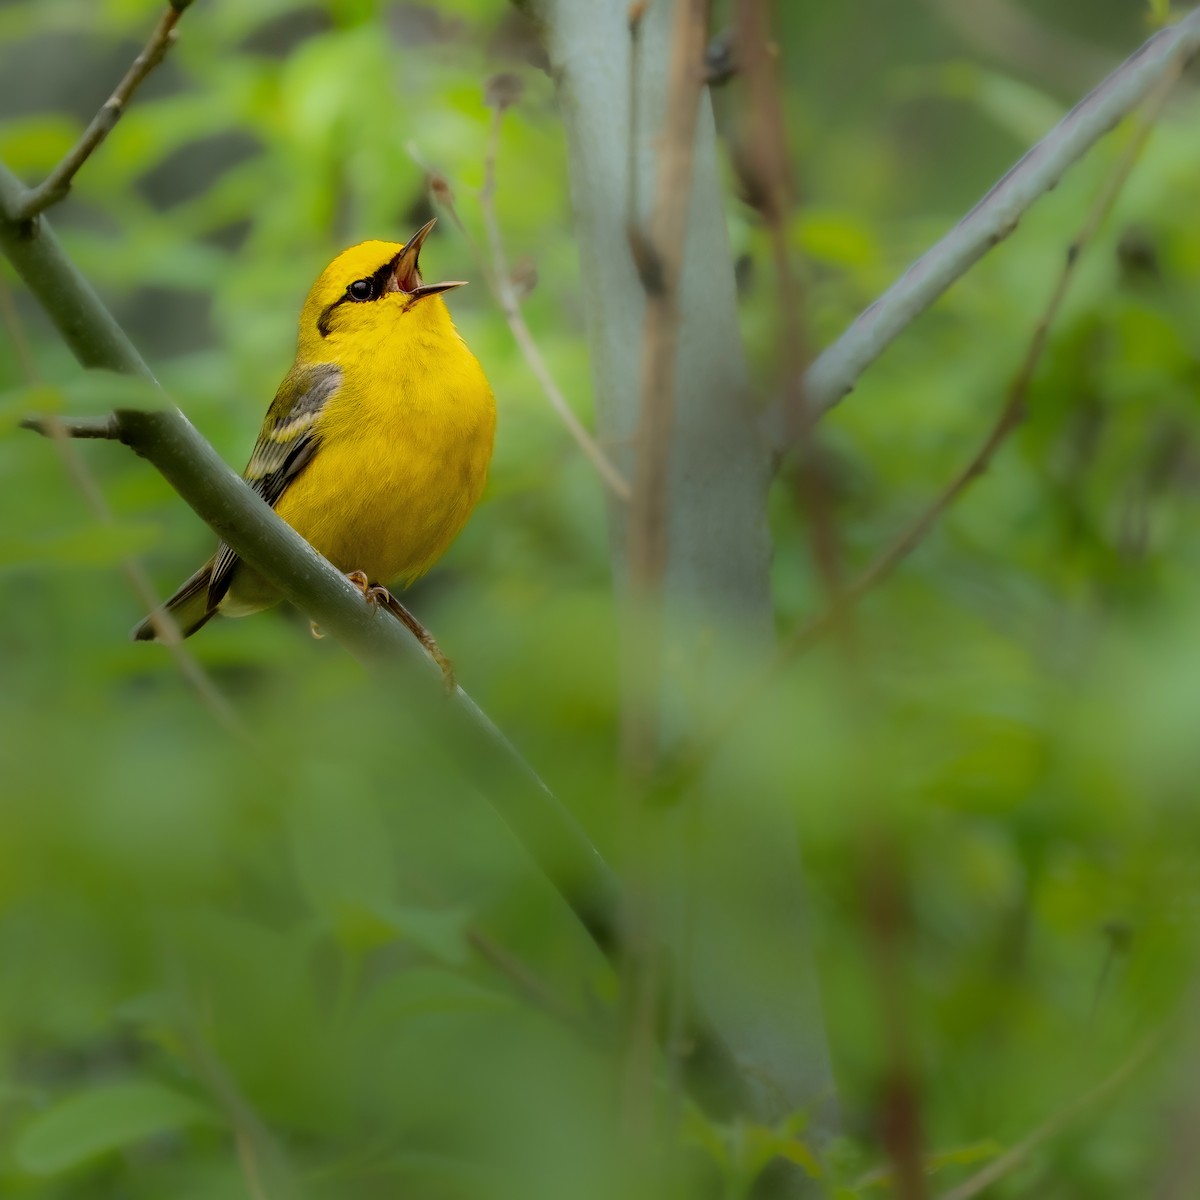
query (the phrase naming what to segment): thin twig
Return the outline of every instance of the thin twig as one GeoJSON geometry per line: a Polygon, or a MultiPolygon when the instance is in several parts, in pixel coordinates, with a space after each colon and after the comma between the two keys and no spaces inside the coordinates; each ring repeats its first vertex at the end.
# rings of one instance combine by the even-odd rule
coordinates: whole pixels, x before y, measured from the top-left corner
{"type": "Polygon", "coordinates": [[[678,289],[685,245],[699,102],[704,83],[703,57],[709,22],[710,0],[681,0],[676,4],[665,112],[659,148],[658,169],[653,205],[642,242],[651,259],[643,264],[642,280],[647,300],[643,346],[641,400],[633,506],[630,518],[630,569],[636,587],[652,590],[661,586],[666,554],[666,482],[675,409],[674,391],[678,334],[678,289]]]}
{"type": "Polygon", "coordinates": [[[623,503],[629,500],[629,485],[613,462],[581,423],[558,386],[523,316],[519,298],[513,284],[494,203],[496,163],[500,122],[505,105],[496,103],[484,163],[484,183],[477,195],[489,245],[490,258],[476,242],[458,212],[452,188],[442,175],[429,167],[411,145],[408,153],[427,173],[432,201],[444,210],[465,240],[480,268],[489,290],[498,304],[515,341],[553,409],[573,439],[594,467],[607,488],[623,503]]]}
{"type": "Polygon", "coordinates": [[[271,1200],[263,1186],[254,1145],[249,1135],[240,1128],[234,1128],[235,1146],[239,1162],[251,1200],[271,1200]]]}
{"type": "Polygon", "coordinates": [[[1060,1133],[1085,1112],[1110,1097],[1145,1065],[1162,1039],[1161,1034],[1146,1038],[1115,1071],[1095,1086],[1063,1107],[1008,1150],[965,1181],[940,1196],[937,1200],[970,1200],[1023,1164],[1037,1148],[1060,1133]]]}
{"type": "MultiPolygon", "coordinates": [[[[843,610],[854,606],[867,594],[888,578],[894,570],[920,543],[969,485],[986,471],[995,455],[1008,436],[1022,422],[1024,411],[1021,394],[1014,389],[975,455],[914,521],[845,588],[840,597],[843,610]]],[[[780,662],[790,661],[829,633],[840,618],[840,611],[828,610],[809,619],[783,641],[778,652],[780,662]]]]}
{"type": "Polygon", "coordinates": [[[133,93],[162,60],[175,40],[175,26],[191,0],[176,0],[165,11],[150,38],[111,95],[94,117],[78,141],[50,173],[42,183],[27,191],[22,201],[9,215],[16,221],[28,221],[61,200],[68,194],[75,176],[91,155],[116,125],[133,93]]]}
{"type": "MultiPolygon", "coordinates": [[[[900,334],[993,247],[1008,237],[1033,203],[1060,181],[1067,169],[1152,92],[1166,73],[1178,70],[1200,51],[1200,13],[1197,9],[1174,26],[1157,33],[1076,106],[1056,127],[1020,160],[950,232],[914,263],[888,291],[874,301],[806,371],[807,420],[815,420],[852,391],[861,375],[900,334]]],[[[780,446],[787,448],[787,433],[781,408],[775,409],[767,431],[780,446]]]]}
{"type": "Polygon", "coordinates": [[[490,286],[515,340],[551,405],[570,435],[592,464],[609,490],[621,501],[628,502],[631,488],[620,472],[580,422],[554,380],[524,319],[516,292],[513,286],[495,206],[495,172],[499,143],[499,134],[505,106],[497,104],[493,114],[484,166],[484,183],[479,195],[480,209],[491,254],[490,286]]]}
{"type": "MultiPolygon", "coordinates": [[[[121,440],[119,424],[115,415],[110,413],[102,416],[70,418],[55,416],[54,421],[70,438],[80,440],[121,440]]],[[[48,417],[44,415],[31,415],[21,419],[19,427],[48,436],[53,436],[53,431],[49,426],[48,417]]]]}

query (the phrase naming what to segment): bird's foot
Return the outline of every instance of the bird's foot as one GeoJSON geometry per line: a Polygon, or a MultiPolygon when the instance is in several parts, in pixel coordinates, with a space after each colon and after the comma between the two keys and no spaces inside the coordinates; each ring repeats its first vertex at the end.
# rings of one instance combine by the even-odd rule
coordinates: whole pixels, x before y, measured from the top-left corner
{"type": "Polygon", "coordinates": [[[371,584],[366,573],[360,570],[347,573],[347,579],[359,589],[368,603],[374,606],[384,608],[405,625],[442,671],[445,687],[448,694],[453,694],[457,687],[457,683],[452,663],[441,650],[433,636],[415,616],[382,585],[371,584]]]}

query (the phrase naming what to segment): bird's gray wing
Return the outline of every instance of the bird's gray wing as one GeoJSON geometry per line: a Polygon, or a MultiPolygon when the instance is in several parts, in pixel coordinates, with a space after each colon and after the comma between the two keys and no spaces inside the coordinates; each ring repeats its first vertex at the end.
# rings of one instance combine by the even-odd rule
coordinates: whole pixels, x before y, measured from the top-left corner
{"type": "MultiPolygon", "coordinates": [[[[292,368],[283,380],[269,409],[243,477],[270,506],[275,507],[287,488],[312,459],[320,444],[318,425],[320,415],[341,384],[342,370],[332,363],[292,368]]],[[[208,588],[208,607],[215,608],[228,590],[239,558],[229,546],[223,543],[218,548],[208,588]]]]}

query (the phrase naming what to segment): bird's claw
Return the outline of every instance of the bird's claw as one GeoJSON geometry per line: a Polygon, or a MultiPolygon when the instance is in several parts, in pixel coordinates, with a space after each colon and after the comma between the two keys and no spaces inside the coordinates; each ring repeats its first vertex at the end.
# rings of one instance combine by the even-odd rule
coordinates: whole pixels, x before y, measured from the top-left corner
{"type": "Polygon", "coordinates": [[[382,585],[371,583],[366,573],[360,570],[347,573],[346,579],[361,591],[366,601],[373,607],[383,607],[401,622],[414,636],[442,671],[444,685],[448,695],[452,695],[457,689],[457,682],[451,661],[441,650],[434,638],[415,616],[382,585]]]}

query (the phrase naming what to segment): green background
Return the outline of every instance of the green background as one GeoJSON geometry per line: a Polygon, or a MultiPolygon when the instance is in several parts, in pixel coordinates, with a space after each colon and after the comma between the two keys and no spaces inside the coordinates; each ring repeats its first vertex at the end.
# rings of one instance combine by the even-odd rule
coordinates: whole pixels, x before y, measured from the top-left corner
{"type": "MultiPolygon", "coordinates": [[[[51,445],[15,428],[29,408],[100,412],[104,405],[6,265],[0,350],[0,1193],[17,1197],[583,1197],[622,1194],[612,976],[512,837],[436,746],[409,735],[405,707],[429,700],[385,691],[293,612],[212,624],[188,646],[237,709],[249,743],[223,730],[162,649],[126,642],[139,611],[119,564],[136,554],[165,594],[209,554],[213,538],[149,466],[113,444],[75,446],[116,515],[110,525],[88,510],[51,445]],[[523,966],[496,969],[496,944],[523,966]]],[[[897,1025],[914,1074],[933,1191],[943,1190],[1132,1063],[1131,1078],[1052,1136],[990,1196],[1184,1196],[1197,1069],[1185,1031],[1195,962],[1200,689],[1199,114],[1190,84],[1176,94],[1056,322],[1020,428],[986,473],[856,616],[852,649],[822,643],[762,691],[721,749],[731,801],[794,806],[843,1136],[807,1136],[827,1195],[885,1194],[880,1114],[897,1025]],[[899,896],[894,930],[881,935],[872,899],[881,877],[899,896]]],[[[483,82],[497,70],[518,73],[525,91],[501,127],[496,204],[510,258],[537,267],[525,317],[574,409],[590,422],[590,380],[562,130],[530,29],[500,0],[406,3],[195,0],[173,49],[51,220],[181,409],[240,468],[291,352],[305,289],[339,248],[363,237],[403,239],[430,215],[424,168],[445,174],[475,242],[489,124],[483,82]]],[[[811,342],[825,345],[1150,29],[1147,6],[1128,0],[1042,0],[1021,6],[1033,34],[989,51],[937,0],[780,6],[777,31],[789,133],[803,200],[788,233],[805,275],[811,342]]],[[[616,645],[604,499],[595,474],[556,421],[486,288],[469,242],[444,219],[423,254],[427,278],[470,278],[450,307],[498,395],[497,449],[486,499],[442,564],[407,597],[456,663],[461,681],[610,854],[616,854],[616,645]]],[[[885,356],[820,427],[820,451],[847,576],[867,564],[968,460],[999,409],[1071,242],[1128,134],[1110,137],[885,356]]],[[[8,0],[0,5],[0,158],[32,184],[61,158],[143,42],[161,8],[144,0],[8,0]]],[[[684,1106],[650,1195],[745,1194],[773,1143],[766,1131],[717,1123],[684,1106]]],[[[741,276],[744,335],[762,397],[777,387],[769,240],[729,179],[728,225],[741,276]]],[[[773,495],[774,592],[783,633],[823,605],[790,471],[773,495]]],[[[715,95],[722,128],[743,100],[736,81],[715,95]]],[[[1017,7],[979,1],[973,16],[1017,7]]]]}

